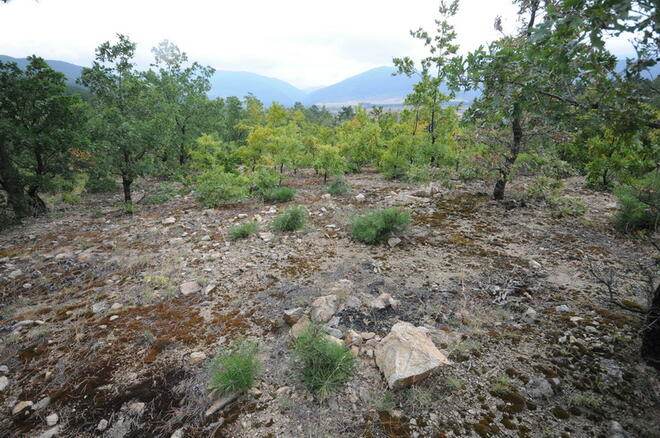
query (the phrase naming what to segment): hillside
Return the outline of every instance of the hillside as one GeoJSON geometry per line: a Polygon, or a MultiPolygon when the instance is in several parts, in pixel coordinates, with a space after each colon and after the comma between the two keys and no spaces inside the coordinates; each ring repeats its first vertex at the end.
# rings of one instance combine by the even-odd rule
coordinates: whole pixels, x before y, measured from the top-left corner
{"type": "MultiPolygon", "coordinates": [[[[53,69],[62,73],[67,77],[67,84],[71,86],[77,86],[76,79],[80,77],[83,67],[81,66],[66,62],[57,60],[50,60],[46,59],[46,61],[53,69]]],[[[19,68],[23,69],[28,63],[27,58],[15,58],[4,55],[0,55],[0,61],[5,62],[15,62],[19,68]]]]}
{"type": "Polygon", "coordinates": [[[258,98],[268,107],[274,101],[286,106],[291,106],[296,102],[300,102],[305,99],[306,93],[284,81],[248,72],[217,70],[211,80],[212,87],[209,93],[210,98],[236,96],[241,98],[250,93],[254,94],[258,98]]]}

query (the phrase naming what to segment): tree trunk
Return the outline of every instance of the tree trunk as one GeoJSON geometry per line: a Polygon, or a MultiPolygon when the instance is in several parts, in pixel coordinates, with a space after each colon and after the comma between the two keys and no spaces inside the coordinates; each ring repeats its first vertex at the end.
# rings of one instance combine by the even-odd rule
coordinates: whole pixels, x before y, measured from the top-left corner
{"type": "Polygon", "coordinates": [[[11,206],[18,219],[38,214],[31,204],[29,199],[24,192],[24,187],[18,172],[12,163],[4,139],[0,138],[0,182],[3,188],[7,192],[8,198],[8,202],[11,206]]]}
{"type": "Polygon", "coordinates": [[[30,187],[28,191],[28,195],[33,209],[35,214],[42,214],[47,211],[47,207],[44,201],[39,197],[38,192],[38,187],[30,187]]]}
{"type": "Polygon", "coordinates": [[[328,173],[327,170],[324,174],[324,185],[327,181],[328,173]]]}
{"type": "Polygon", "coordinates": [[[660,283],[656,288],[649,312],[646,317],[645,327],[642,333],[642,339],[641,356],[650,364],[660,371],[660,283]]]}
{"type": "Polygon", "coordinates": [[[511,168],[516,160],[520,150],[522,142],[522,126],[521,122],[522,116],[522,110],[518,102],[514,102],[512,112],[512,132],[513,140],[510,149],[510,154],[506,157],[502,167],[500,170],[500,176],[495,185],[493,193],[493,198],[496,200],[502,200],[504,197],[506,185],[508,181],[508,176],[511,168]]]}
{"type": "Polygon", "coordinates": [[[129,178],[125,176],[122,176],[122,183],[124,195],[124,202],[128,204],[132,204],[131,189],[132,179],[129,178]]]}

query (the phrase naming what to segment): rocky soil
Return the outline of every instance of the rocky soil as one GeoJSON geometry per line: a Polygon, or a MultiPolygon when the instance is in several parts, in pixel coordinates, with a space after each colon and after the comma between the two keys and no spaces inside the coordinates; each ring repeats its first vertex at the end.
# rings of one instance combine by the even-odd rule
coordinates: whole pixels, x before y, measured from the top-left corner
{"type": "MultiPolygon", "coordinates": [[[[657,372],[639,361],[640,317],[609,304],[606,289],[589,273],[589,265],[603,265],[619,273],[619,298],[642,304],[638,263],[648,263],[655,253],[643,243],[616,233],[611,224],[616,205],[611,195],[585,190],[580,179],[566,180],[567,194],[584,200],[588,213],[580,218],[553,218],[544,205],[490,201],[485,185],[456,183],[451,189],[389,182],[373,172],[348,177],[352,190],[344,196],[325,196],[321,179],[310,174],[293,176],[288,183],[298,190],[296,201],[312,213],[306,229],[291,233],[272,232],[266,224],[287,204],[263,204],[250,201],[204,210],[189,194],[155,206],[140,206],[138,215],[123,215],[118,205],[119,195],[89,196],[77,207],[55,206],[52,215],[0,233],[0,436],[56,437],[548,437],[660,437],[660,383],[657,372]],[[358,370],[343,390],[320,402],[300,382],[291,366],[291,325],[309,318],[327,321],[329,333],[349,346],[358,359],[358,370]],[[264,370],[255,387],[246,396],[218,398],[209,392],[207,370],[212,356],[241,336],[259,341],[264,370]],[[412,210],[413,224],[406,234],[384,246],[370,247],[350,240],[349,218],[362,210],[398,205],[412,210]],[[227,233],[230,226],[254,219],[264,223],[262,233],[242,241],[231,241],[227,233]],[[389,359],[408,345],[417,346],[418,370],[405,370],[389,359]]],[[[524,178],[511,186],[511,195],[524,189],[524,178]]],[[[152,182],[143,182],[142,191],[149,192],[152,182]]]]}

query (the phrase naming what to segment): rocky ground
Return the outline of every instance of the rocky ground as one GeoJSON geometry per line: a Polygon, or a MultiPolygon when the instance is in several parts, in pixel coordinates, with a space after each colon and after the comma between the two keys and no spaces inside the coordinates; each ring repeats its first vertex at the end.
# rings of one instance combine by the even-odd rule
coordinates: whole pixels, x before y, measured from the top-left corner
{"type": "MultiPolygon", "coordinates": [[[[344,196],[324,196],[321,178],[299,174],[288,181],[298,191],[296,200],[312,213],[306,229],[291,233],[270,232],[266,225],[286,204],[270,205],[250,201],[205,210],[188,194],[154,206],[143,205],[134,216],[123,215],[118,205],[119,195],[87,196],[79,206],[56,206],[52,215],[0,233],[0,436],[208,437],[660,437],[660,383],[656,371],[640,362],[638,333],[642,325],[638,316],[609,304],[604,287],[589,272],[590,265],[604,265],[619,273],[619,297],[640,305],[639,264],[651,261],[653,249],[613,231],[611,223],[616,205],[611,195],[584,190],[581,179],[566,180],[567,195],[581,198],[588,205],[585,217],[555,219],[543,205],[490,201],[486,185],[455,183],[451,189],[389,182],[373,172],[348,177],[352,190],[344,196]],[[326,302],[334,294],[327,316],[330,332],[351,346],[360,366],[344,389],[321,403],[303,386],[291,366],[291,329],[283,317],[292,308],[290,323],[326,302]],[[207,367],[213,355],[241,336],[259,341],[264,370],[252,392],[234,400],[219,400],[207,391],[207,367]],[[382,340],[399,321],[439,353],[436,373],[412,385],[390,390],[377,356],[387,354],[382,340]],[[369,247],[349,239],[349,217],[363,210],[394,205],[411,209],[414,222],[408,232],[388,245],[369,247]],[[228,238],[228,227],[255,218],[264,224],[262,234],[235,243],[228,238]]],[[[512,196],[524,189],[524,178],[509,189],[512,196]]],[[[148,194],[152,186],[144,181],[142,190],[148,194]]]]}

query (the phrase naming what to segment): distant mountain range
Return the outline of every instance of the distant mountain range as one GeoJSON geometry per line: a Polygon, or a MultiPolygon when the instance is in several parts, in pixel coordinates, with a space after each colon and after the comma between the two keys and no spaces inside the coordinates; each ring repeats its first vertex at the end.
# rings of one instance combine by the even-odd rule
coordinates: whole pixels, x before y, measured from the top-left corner
{"type": "MultiPolygon", "coordinates": [[[[211,89],[209,93],[210,98],[234,96],[242,98],[250,92],[268,106],[274,101],[288,107],[299,101],[308,106],[313,104],[336,108],[341,106],[362,104],[366,106],[379,105],[389,106],[401,105],[404,99],[411,91],[417,79],[399,75],[392,75],[397,70],[393,67],[378,67],[353,76],[330,86],[314,88],[303,91],[284,81],[248,72],[217,70],[211,79],[211,89]]],[[[46,60],[52,68],[65,74],[69,85],[76,86],[75,80],[80,76],[83,67],[58,60],[46,60]]],[[[459,93],[453,102],[469,104],[479,95],[477,91],[459,93]]],[[[26,58],[15,58],[0,54],[0,62],[16,62],[22,69],[27,63],[26,58]]],[[[625,66],[625,61],[620,61],[617,69],[622,70],[625,66]]],[[[657,75],[660,65],[653,69],[652,75],[657,75]]]]}

